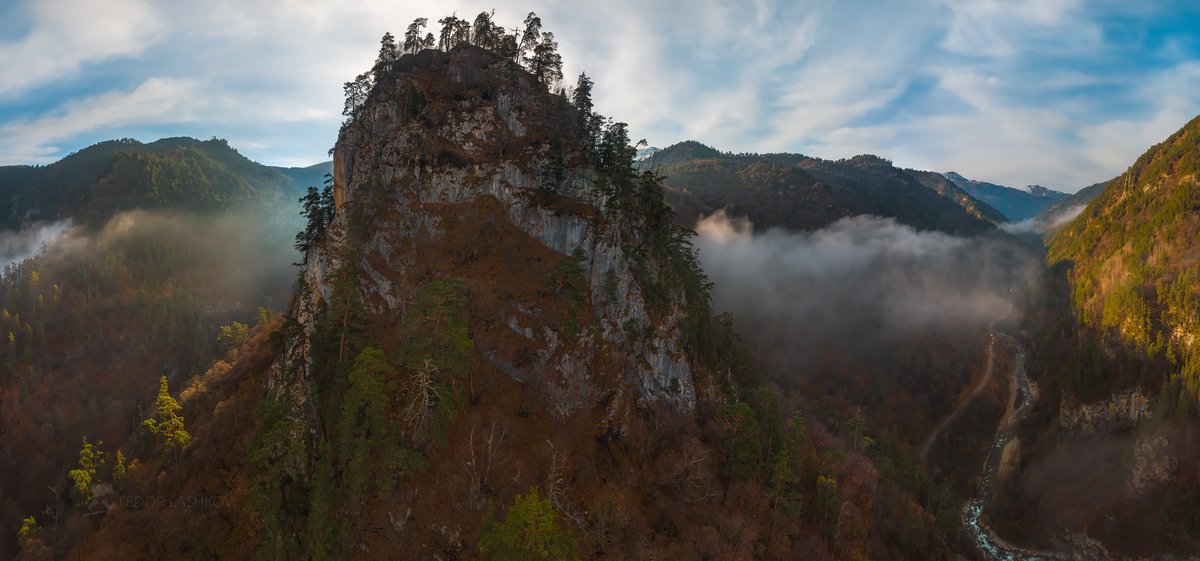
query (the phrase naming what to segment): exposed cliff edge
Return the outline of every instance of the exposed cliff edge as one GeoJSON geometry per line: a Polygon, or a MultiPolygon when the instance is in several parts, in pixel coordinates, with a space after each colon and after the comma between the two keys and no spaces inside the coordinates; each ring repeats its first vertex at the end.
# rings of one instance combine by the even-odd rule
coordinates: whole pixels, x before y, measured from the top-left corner
{"type": "Polygon", "coordinates": [[[665,304],[653,311],[646,300],[644,282],[667,269],[634,250],[657,243],[646,230],[623,228],[634,211],[619,209],[616,194],[603,192],[595,168],[584,164],[578,151],[567,156],[558,185],[549,189],[546,169],[553,158],[564,159],[575,111],[520,68],[479,48],[461,47],[450,52],[428,50],[402,59],[377,82],[363,110],[344,129],[335,148],[334,192],[337,210],[324,243],[310,252],[296,316],[310,335],[315,327],[313,313],[333,298],[331,272],[342,266],[345,247],[354,243],[359,275],[357,288],[369,313],[404,320],[407,305],[428,281],[451,277],[463,279],[469,292],[493,292],[493,283],[505,286],[495,307],[473,307],[472,312],[489,315],[472,319],[496,328],[473,333],[478,349],[491,365],[520,382],[543,384],[561,415],[592,406],[620,386],[631,386],[645,403],[664,403],[677,412],[692,410],[704,390],[687,355],[684,331],[686,295],[660,278],[653,289],[665,292],[665,304]],[[568,296],[563,290],[545,291],[548,282],[570,283],[576,279],[549,280],[558,261],[564,261],[564,274],[582,274],[583,291],[571,305],[590,309],[579,317],[558,309],[568,296]],[[496,262],[483,255],[488,238],[531,246],[532,263],[496,262]],[[464,254],[447,263],[431,247],[453,247],[464,254]],[[603,381],[599,368],[618,363],[621,378],[603,381]],[[357,238],[351,231],[355,220],[363,224],[357,238]]]}

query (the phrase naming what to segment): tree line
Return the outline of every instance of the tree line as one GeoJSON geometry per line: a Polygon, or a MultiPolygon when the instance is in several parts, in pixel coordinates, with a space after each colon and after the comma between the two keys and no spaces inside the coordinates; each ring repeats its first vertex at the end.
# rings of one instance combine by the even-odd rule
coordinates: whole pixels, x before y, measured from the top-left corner
{"type": "Polygon", "coordinates": [[[354,119],[365,102],[375,81],[383,74],[404,54],[415,54],[427,49],[449,51],[461,45],[473,45],[489,51],[504,59],[521,65],[552,91],[562,92],[563,67],[554,33],[543,30],[541,19],[533,12],[529,13],[521,26],[509,29],[494,23],[494,10],[479,13],[473,20],[458,18],[455,12],[436,21],[439,26],[437,34],[426,30],[429,26],[429,18],[416,18],[408,25],[400,43],[391,32],[385,32],[380,41],[380,50],[373,68],[356,76],[354,80],[344,83],[345,106],[343,114],[347,119],[344,126],[354,119]]]}

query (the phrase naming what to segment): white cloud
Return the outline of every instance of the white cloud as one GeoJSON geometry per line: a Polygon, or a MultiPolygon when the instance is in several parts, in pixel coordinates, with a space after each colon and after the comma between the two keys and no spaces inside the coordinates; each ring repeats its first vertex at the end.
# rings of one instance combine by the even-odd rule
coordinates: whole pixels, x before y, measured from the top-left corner
{"type": "Polygon", "coordinates": [[[945,4],[951,12],[949,27],[941,46],[949,51],[960,54],[996,57],[1007,57],[1032,47],[1044,46],[1046,39],[1057,43],[1058,50],[1067,47],[1078,50],[1095,45],[1101,38],[1099,27],[1080,17],[1080,0],[945,0],[945,4]],[[1029,39],[1040,39],[1036,43],[1029,39]]]}
{"type": "Polygon", "coordinates": [[[20,94],[31,88],[70,77],[86,64],[140,53],[162,36],[163,24],[148,0],[107,0],[103,2],[72,0],[31,0],[26,5],[33,25],[28,33],[16,40],[0,42],[0,89],[0,98],[20,94]]]}
{"type": "Polygon", "coordinates": [[[43,116],[34,120],[9,122],[0,125],[0,164],[48,163],[58,158],[61,149],[53,143],[95,130],[132,124],[193,121],[198,114],[187,104],[188,100],[199,100],[202,94],[191,81],[154,78],[127,92],[111,92],[71,102],[52,114],[43,116]]]}
{"type": "MultiPolygon", "coordinates": [[[[1156,75],[1136,70],[1098,71],[1083,65],[1042,62],[1049,57],[1086,60],[1108,51],[1094,5],[1077,0],[943,0],[865,5],[850,1],[720,0],[611,0],[595,3],[399,0],[313,0],[184,2],[41,0],[29,3],[30,31],[0,44],[0,162],[44,162],[100,138],[177,122],[173,133],[246,139],[239,147],[250,157],[269,163],[315,162],[324,158],[341,118],[341,84],[372,64],[382,32],[400,33],[413,17],[436,19],[455,10],[461,18],[495,7],[497,22],[511,28],[534,9],[560,42],[568,85],[582,69],[595,79],[598,110],[630,124],[632,135],[660,146],[691,137],[733,151],[799,151],[833,159],[870,151],[909,166],[957,170],[972,177],[1010,184],[1041,183],[1068,190],[1110,177],[1200,109],[1190,94],[1200,83],[1197,64],[1182,64],[1156,75]],[[3,101],[54,85],[105,60],[129,87],[65,101],[39,115],[5,115],[3,101]]],[[[1166,41],[1167,56],[1181,56],[1177,43],[1166,41]]]]}

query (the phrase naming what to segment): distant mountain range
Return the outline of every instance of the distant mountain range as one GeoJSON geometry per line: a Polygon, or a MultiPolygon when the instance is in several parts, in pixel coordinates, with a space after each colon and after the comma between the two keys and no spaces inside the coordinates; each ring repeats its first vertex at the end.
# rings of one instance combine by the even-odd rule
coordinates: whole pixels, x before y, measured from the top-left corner
{"type": "Polygon", "coordinates": [[[888,160],[868,155],[833,161],[796,154],[736,154],[724,153],[695,141],[685,141],[662,150],[639,162],[643,169],[654,169],[666,176],[666,200],[675,210],[681,223],[692,225],[702,216],[724,209],[733,215],[750,216],[758,229],[778,227],[799,231],[820,229],[842,218],[859,215],[889,217],[919,230],[936,230],[958,235],[972,235],[995,230],[994,221],[1002,221],[1004,217],[986,205],[971,198],[953,185],[945,186],[946,195],[926,186],[914,173],[897,168],[888,160]]]}
{"type": "Polygon", "coordinates": [[[1107,181],[1094,184],[1084,188],[1064,199],[1049,206],[1030,221],[1030,226],[1033,232],[1040,235],[1051,235],[1059,229],[1066,225],[1085,210],[1086,205],[1099,196],[1112,181],[1107,181]]]}
{"type": "Polygon", "coordinates": [[[111,140],[93,145],[46,166],[0,166],[0,228],[15,230],[33,223],[58,220],[69,217],[78,221],[99,223],[121,210],[161,208],[184,210],[219,210],[250,202],[268,202],[295,203],[301,191],[309,185],[321,186],[324,174],[333,169],[330,162],[302,168],[282,168],[262,165],[243,156],[221,139],[201,140],[179,137],[144,143],[131,139],[111,140]]]}
{"type": "Polygon", "coordinates": [[[999,224],[1010,221],[1007,217],[985,202],[976,198],[942,174],[923,170],[907,169],[906,171],[927,187],[933,190],[942,196],[955,202],[969,214],[978,218],[989,221],[995,224],[999,224]]]}
{"type": "Polygon", "coordinates": [[[976,180],[970,180],[955,172],[951,171],[944,174],[944,176],[973,197],[986,203],[1001,213],[1011,221],[1016,222],[1033,218],[1053,204],[1066,199],[1071,195],[1033,184],[1023,189],[1018,189],[976,180]]]}

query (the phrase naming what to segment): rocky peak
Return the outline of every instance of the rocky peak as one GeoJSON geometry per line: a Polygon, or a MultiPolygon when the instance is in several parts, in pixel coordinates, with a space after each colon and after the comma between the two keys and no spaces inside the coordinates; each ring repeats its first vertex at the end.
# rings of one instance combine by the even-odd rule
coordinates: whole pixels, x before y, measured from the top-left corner
{"type": "Polygon", "coordinates": [[[1025,190],[1036,197],[1051,198],[1061,199],[1066,197],[1067,195],[1058,191],[1056,191],[1040,185],[1032,184],[1026,186],[1025,190]]]}
{"type": "MultiPolygon", "coordinates": [[[[367,99],[342,130],[334,152],[336,213],[323,239],[308,253],[296,315],[310,337],[323,310],[336,305],[338,271],[353,271],[355,291],[372,322],[404,324],[434,282],[458,282],[466,299],[473,368],[488,366],[539,391],[549,409],[562,416],[603,403],[613,408],[661,403],[678,412],[691,410],[704,395],[715,395],[715,386],[701,384],[685,333],[690,311],[707,315],[707,303],[697,310],[668,263],[651,249],[677,240],[662,240],[661,223],[641,209],[666,207],[643,175],[635,211],[609,176],[599,172],[576,126],[579,111],[520,67],[483,49],[465,45],[446,52],[428,50],[404,56],[378,75],[367,99]]],[[[306,341],[296,340],[291,355],[302,371],[306,341]]]]}

